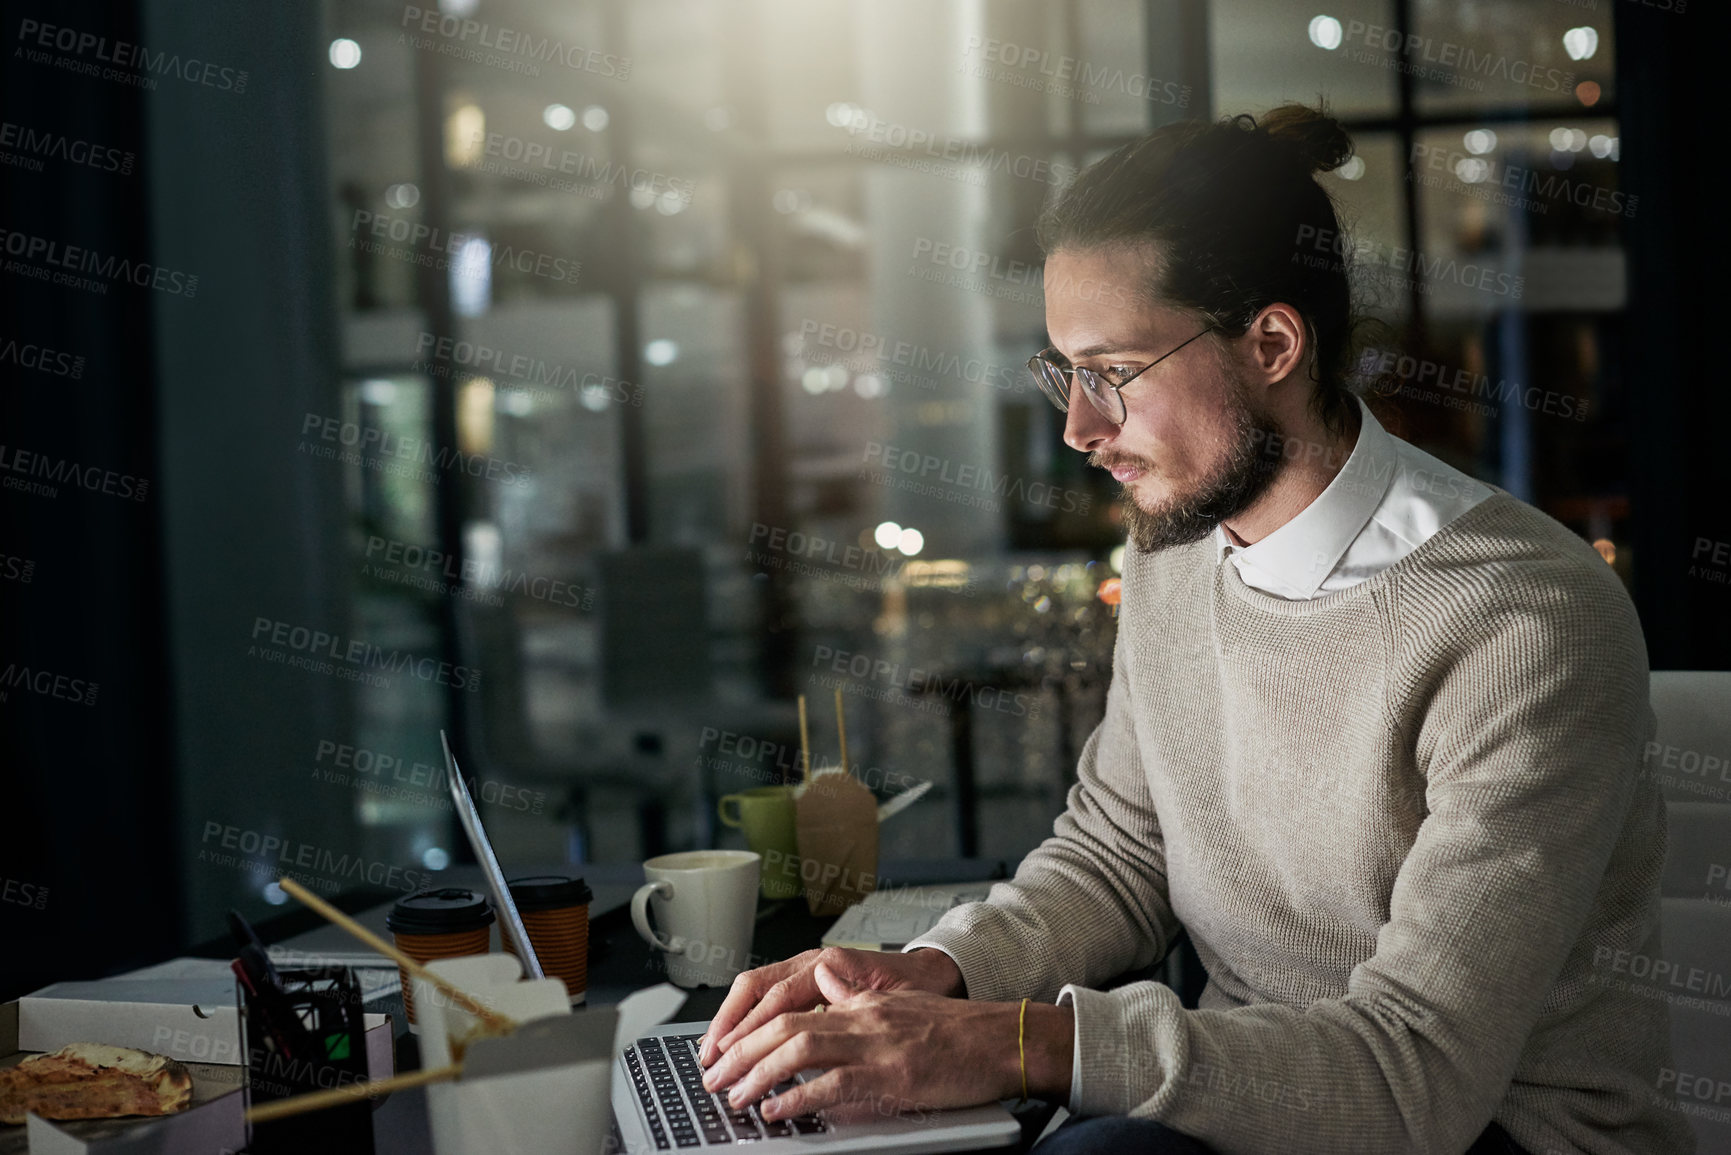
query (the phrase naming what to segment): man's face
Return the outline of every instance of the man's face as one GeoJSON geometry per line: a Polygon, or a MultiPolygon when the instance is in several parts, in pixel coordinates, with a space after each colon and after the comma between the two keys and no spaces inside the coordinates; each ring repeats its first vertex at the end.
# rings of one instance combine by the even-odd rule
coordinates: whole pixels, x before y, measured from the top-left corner
{"type": "MultiPolygon", "coordinates": [[[[1064,436],[1067,445],[1089,454],[1089,463],[1109,469],[1127,493],[1125,516],[1131,540],[1143,552],[1200,540],[1223,520],[1244,511],[1264,493],[1279,471],[1281,457],[1263,451],[1280,442],[1277,419],[1256,404],[1232,367],[1231,354],[1211,332],[1135,378],[1121,391],[1127,413],[1123,426],[1112,423],[1089,402],[1081,386],[1073,383],[1064,436]]],[[[1144,246],[1055,251],[1045,264],[1046,322],[1053,345],[1072,364],[1092,369],[1120,382],[1205,329],[1206,322],[1179,308],[1149,304],[1142,292],[1153,269],[1151,249],[1144,246]]]]}

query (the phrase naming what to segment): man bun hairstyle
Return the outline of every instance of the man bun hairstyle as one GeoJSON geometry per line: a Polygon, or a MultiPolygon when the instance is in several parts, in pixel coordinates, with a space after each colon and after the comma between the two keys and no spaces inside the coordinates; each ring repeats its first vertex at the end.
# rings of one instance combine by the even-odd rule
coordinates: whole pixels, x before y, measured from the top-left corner
{"type": "Polygon", "coordinates": [[[1263,133],[1291,149],[1310,174],[1329,172],[1342,166],[1354,153],[1354,145],[1349,135],[1336,119],[1319,110],[1296,104],[1287,104],[1274,109],[1264,115],[1260,125],[1248,113],[1232,119],[1232,123],[1247,131],[1263,133]]]}
{"type": "Polygon", "coordinates": [[[1181,120],[1125,145],[1085,169],[1042,213],[1036,233],[1043,252],[1153,243],[1157,269],[1147,292],[1150,300],[1196,309],[1231,337],[1243,334],[1263,307],[1281,301],[1295,308],[1308,324],[1312,348],[1313,410],[1329,428],[1344,432],[1356,412],[1348,386],[1353,322],[1349,277],[1335,204],[1314,176],[1340,167],[1354,154],[1351,137],[1327,111],[1288,103],[1257,119],[1245,113],[1213,123],[1181,120]]]}

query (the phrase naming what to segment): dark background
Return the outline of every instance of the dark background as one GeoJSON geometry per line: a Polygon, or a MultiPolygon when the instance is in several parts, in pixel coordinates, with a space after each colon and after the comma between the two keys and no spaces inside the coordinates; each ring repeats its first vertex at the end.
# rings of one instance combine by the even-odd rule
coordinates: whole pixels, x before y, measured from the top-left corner
{"type": "MultiPolygon", "coordinates": [[[[268,914],[269,895],[196,859],[211,821],[313,841],[396,864],[432,865],[423,845],[372,835],[347,792],[305,785],[315,740],[366,735],[370,706],[348,682],[264,671],[240,661],[253,619],[364,623],[352,597],[356,524],[370,508],[343,476],[285,453],[305,412],[337,412],[356,381],[338,321],[369,306],[343,274],[342,200],[348,193],[330,135],[362,117],[418,149],[423,212],[462,215],[460,180],[437,170],[438,120],[368,108],[336,90],[326,48],[365,8],[246,3],[185,9],[124,3],[8,4],[3,120],[136,153],[129,176],[48,160],[42,172],[0,166],[0,228],[199,273],[194,299],[114,283],[100,295],[0,272],[1,339],[71,351],[85,359],[79,380],[0,362],[0,444],[150,480],[145,501],[62,487],[54,498],[0,490],[0,553],[33,565],[29,580],[0,580],[0,661],[99,683],[92,706],[12,689],[0,707],[0,875],[12,889],[0,912],[0,997],[144,964],[216,932],[211,920],[230,904],[268,914]],[[243,97],[165,80],[153,94],[28,62],[15,52],[25,18],[172,49],[250,70],[243,97]]],[[[1628,276],[1624,304],[1593,324],[1599,349],[1594,387],[1611,414],[1590,428],[1616,462],[1610,475],[1565,485],[1598,443],[1535,449],[1535,500],[1587,536],[1613,539],[1657,669],[1722,669],[1731,650],[1731,587],[1690,574],[1698,541],[1731,542],[1725,487],[1730,399],[1711,365],[1723,295],[1718,41],[1706,32],[1707,6],[1681,14],[1628,0],[1566,11],[1614,42],[1614,102],[1593,111],[1618,123],[1618,185],[1641,206],[1618,225],[1628,276]]],[[[669,144],[670,169],[723,185],[735,260],[761,263],[737,282],[739,341],[704,368],[736,392],[744,427],[664,431],[654,405],[618,414],[611,487],[620,512],[583,551],[613,554],[571,580],[602,592],[600,669],[609,669],[608,613],[677,648],[687,612],[718,585],[680,586],[693,540],[680,495],[712,487],[663,468],[668,455],[695,453],[706,435],[737,440],[739,505],[717,518],[731,557],[748,545],[753,524],[870,532],[889,499],[868,485],[801,480],[799,396],[773,340],[789,314],[777,286],[834,259],[819,234],[775,234],[780,172],[815,163],[771,143],[775,95],[752,76],[792,64],[766,46],[774,5],[720,3],[729,127],[699,165],[669,144]]],[[[872,613],[925,613],[886,599],[828,609],[858,634],[823,634],[803,585],[785,572],[743,573],[740,623],[702,659],[750,693],[720,694],[701,676],[683,729],[610,685],[598,692],[620,718],[617,750],[587,761],[578,729],[558,743],[500,722],[494,699],[454,693],[431,701],[482,776],[535,785],[589,858],[706,843],[703,802],[735,782],[684,787],[708,726],[783,740],[817,644],[873,652],[872,613]],[[630,794],[632,777],[675,784],[630,794]],[[607,811],[594,799],[603,787],[623,791],[607,811]]],[[[644,284],[669,275],[635,247],[652,241],[616,196],[568,249],[614,308],[607,326],[618,378],[658,386],[639,349],[655,327],[644,284]]],[[[1097,677],[1055,697],[1059,730],[1027,739],[990,711],[973,722],[984,739],[1027,748],[1039,772],[994,785],[1024,851],[1063,799],[1064,754],[1085,738],[1097,677]]],[[[1053,520],[1002,510],[991,540],[928,553],[1015,569],[990,589],[1038,581],[1027,565],[1106,563],[1114,533],[1105,489],[1092,517],[1053,520]]],[[[1098,673],[1111,622],[1096,613],[1048,636],[997,621],[1018,661],[983,646],[952,656],[952,668],[1055,695],[1072,657],[1098,673]]],[[[1208,9],[1180,2],[1137,5],[1142,48],[1209,94],[1188,112],[1218,116],[1219,77],[1210,77],[1208,9]]],[[[504,642],[447,598],[422,605],[427,653],[481,664],[494,686],[530,678],[528,632],[504,642]]],[[[929,853],[957,853],[1005,826],[964,813],[950,726],[925,733],[913,776],[939,779],[929,853]]],[[[477,488],[447,476],[428,488],[427,538],[461,554],[477,488]]],[[[1436,426],[1434,406],[1392,407],[1408,434],[1495,482],[1503,463],[1436,426]]],[[[579,4],[602,46],[651,63],[662,27],[629,29],[625,4],[579,4]]],[[[1073,120],[1060,131],[1007,121],[1039,149],[1078,160],[1131,135],[1073,120]]],[[[856,742],[889,766],[910,713],[861,706],[856,742]]],[[[642,79],[611,107],[610,133],[659,132],[659,94],[642,79]]],[[[1406,83],[1388,113],[1360,116],[1364,132],[1409,142],[1429,125],[1406,83]]],[[[1029,252],[1025,230],[1042,196],[1018,185],[998,192],[1005,252],[1029,252]]],[[[422,53],[407,98],[424,112],[460,84],[422,53]]],[[[413,291],[428,328],[460,327],[440,278],[420,277],[413,291]]],[[[433,435],[460,438],[454,383],[429,379],[433,435]]],[[[998,415],[1007,441],[1054,434],[1020,402],[998,415]]],[[[1025,320],[993,340],[1025,357],[1039,336],[1025,320]]],[[[1401,331],[1410,348],[1445,339],[1408,313],[1401,331]]],[[[483,7],[477,18],[532,22],[520,7],[483,7]]],[[[870,198],[853,206],[866,229],[888,228],[870,198]]],[[[1482,119],[1517,126],[1542,112],[1516,107],[1482,119]]],[[[671,658],[649,672],[686,694],[671,658]]],[[[412,830],[437,839],[445,819],[430,812],[412,830]]],[[[1042,474],[1057,485],[1091,486],[1078,472],[1042,474]]],[[[1543,318],[1534,321],[1534,359],[1545,358],[1543,318]]],[[[1038,600],[1011,590],[1015,613],[1038,600]]]]}

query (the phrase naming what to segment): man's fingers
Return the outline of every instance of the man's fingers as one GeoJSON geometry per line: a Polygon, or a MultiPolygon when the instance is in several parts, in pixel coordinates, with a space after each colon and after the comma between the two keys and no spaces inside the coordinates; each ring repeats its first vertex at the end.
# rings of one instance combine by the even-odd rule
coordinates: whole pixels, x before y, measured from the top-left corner
{"type": "Polygon", "coordinates": [[[807,1009],[824,1001],[841,1001],[819,988],[817,973],[820,966],[829,970],[831,989],[843,998],[865,990],[896,989],[909,985],[902,971],[905,957],[895,952],[869,952],[833,947],[807,951],[792,959],[744,973],[736,979],[698,1050],[703,1067],[712,1067],[729,1047],[779,1014],[807,1009]]]}
{"type": "Polygon", "coordinates": [[[896,1105],[899,1100],[891,1096],[871,1095],[856,1091],[843,1091],[836,1102],[823,1109],[824,1119],[833,1124],[866,1123],[895,1117],[897,1113],[896,1105]]]}
{"type": "Polygon", "coordinates": [[[757,989],[761,983],[761,971],[754,970],[742,973],[735,978],[726,997],[711,1022],[700,1043],[699,1052],[700,1062],[707,1066],[720,1054],[719,1044],[723,1034],[731,1030],[757,1000],[757,989]]]}
{"type": "Polygon", "coordinates": [[[724,1053],[766,1024],[782,1014],[807,1010],[820,1000],[811,969],[802,969],[783,978],[768,989],[744,1017],[730,1030],[719,1038],[718,1050],[724,1053]]]}
{"type": "Polygon", "coordinates": [[[883,1094],[873,1089],[869,1069],[858,1066],[833,1067],[820,1076],[764,1101],[759,1110],[767,1120],[786,1119],[822,1111],[833,1122],[866,1121],[872,1118],[896,1115],[900,1101],[897,1097],[883,1094]]]}
{"type": "Polygon", "coordinates": [[[803,1029],[764,1057],[727,1097],[730,1107],[738,1108],[762,1100],[758,1109],[769,1119],[782,1119],[811,1112],[827,1105],[829,1097],[852,1085],[861,1069],[858,1064],[865,1048],[859,1038],[836,1032],[827,1035],[803,1029]],[[765,1098],[778,1086],[811,1067],[831,1067],[811,1083],[793,1087],[771,1098],[765,1098]],[[813,1084],[823,1084],[812,1091],[813,1084]]]}
{"type": "Polygon", "coordinates": [[[828,961],[817,963],[812,972],[815,986],[819,994],[831,1004],[840,1004],[860,993],[865,989],[855,983],[853,979],[832,968],[828,961]]]}
{"type": "Polygon", "coordinates": [[[835,1068],[814,1079],[783,1092],[763,1102],[759,1109],[765,1120],[786,1119],[813,1113],[829,1106],[841,1097],[845,1068],[835,1068]]]}
{"type": "Polygon", "coordinates": [[[816,1016],[812,1015],[791,1014],[772,1019],[760,1029],[752,1031],[727,1048],[719,1061],[703,1075],[703,1085],[708,1091],[717,1092],[730,1086],[751,1071],[758,1063],[816,1016]]]}
{"type": "Polygon", "coordinates": [[[706,1066],[712,1065],[731,1042],[742,1022],[766,994],[778,982],[797,971],[801,960],[797,957],[786,962],[745,972],[736,977],[722,1005],[713,1018],[700,1049],[700,1062],[706,1066]]]}
{"type": "MultiPolygon", "coordinates": [[[[728,1102],[735,1107],[741,1107],[764,1098],[778,1084],[792,1080],[799,1071],[818,1066],[840,1067],[857,1057],[858,1041],[843,1034],[819,1034],[809,1030],[802,1030],[785,1039],[751,1069],[729,1093],[728,1102]]],[[[779,1100],[780,1096],[763,1104],[765,1108],[779,1100]]]]}

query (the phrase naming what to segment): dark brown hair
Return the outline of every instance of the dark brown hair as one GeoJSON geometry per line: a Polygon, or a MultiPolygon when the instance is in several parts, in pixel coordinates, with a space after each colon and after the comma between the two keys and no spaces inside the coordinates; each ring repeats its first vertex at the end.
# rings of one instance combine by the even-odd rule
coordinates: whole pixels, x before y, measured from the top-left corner
{"type": "Polygon", "coordinates": [[[1245,113],[1213,123],[1182,120],[1122,147],[1085,169],[1042,214],[1036,232],[1042,251],[1152,242],[1157,272],[1147,291],[1151,300],[1197,309],[1230,336],[1241,335],[1265,306],[1282,301],[1297,310],[1310,328],[1314,352],[1312,409],[1336,431],[1348,426],[1354,409],[1346,381],[1351,367],[1352,306],[1344,246],[1333,201],[1314,176],[1341,166],[1353,155],[1353,142],[1340,124],[1323,110],[1288,103],[1257,119],[1245,113]]]}

